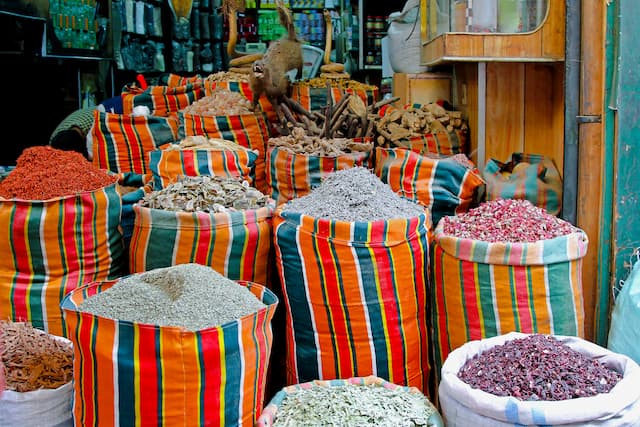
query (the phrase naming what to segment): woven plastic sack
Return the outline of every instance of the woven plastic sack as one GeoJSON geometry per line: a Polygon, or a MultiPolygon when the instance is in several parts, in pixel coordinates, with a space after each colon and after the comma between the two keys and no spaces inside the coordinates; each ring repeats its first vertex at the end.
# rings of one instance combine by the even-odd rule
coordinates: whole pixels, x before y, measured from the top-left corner
{"type": "Polygon", "coordinates": [[[539,333],[584,336],[584,309],[582,285],[582,261],[587,252],[588,236],[582,231],[550,239],[529,243],[491,243],[445,235],[442,220],[435,229],[433,249],[431,259],[432,285],[433,341],[436,367],[440,367],[451,351],[470,341],[491,337],[514,331],[526,333],[539,333]]]}
{"type": "Polygon", "coordinates": [[[116,173],[122,173],[131,172],[144,175],[148,173],[149,159],[149,153],[170,143],[178,140],[178,119],[171,117],[139,116],[104,113],[96,110],[94,117],[96,122],[92,129],[93,145],[93,164],[99,168],[109,170],[116,173]]]}
{"type": "Polygon", "coordinates": [[[147,106],[153,116],[165,117],[174,115],[179,111],[196,101],[204,97],[205,92],[203,83],[198,81],[181,86],[168,86],[158,85],[150,86],[141,92],[137,91],[127,92],[122,94],[123,104],[123,112],[126,116],[132,114],[135,107],[140,106],[147,106]]]}
{"type": "Polygon", "coordinates": [[[261,113],[224,116],[207,116],[187,114],[180,112],[179,117],[186,136],[203,135],[209,138],[220,138],[234,142],[243,147],[257,151],[258,156],[255,162],[255,180],[254,187],[267,194],[265,163],[265,152],[269,134],[265,115],[261,113]]]}
{"type": "Polygon", "coordinates": [[[590,397],[578,398],[559,401],[522,401],[513,397],[498,396],[473,388],[457,377],[457,373],[467,360],[484,351],[511,340],[526,337],[526,334],[512,333],[467,343],[450,354],[442,369],[442,380],[439,387],[439,402],[447,427],[466,427],[470,426],[489,427],[524,426],[522,425],[593,427],[600,426],[615,427],[640,425],[640,367],[628,357],[610,351],[578,337],[557,335],[556,338],[573,349],[614,369],[623,375],[622,380],[609,392],[590,397]]]}
{"type": "MultiPolygon", "coordinates": [[[[326,176],[332,172],[357,166],[369,168],[371,163],[372,151],[353,152],[337,156],[323,156],[293,153],[289,150],[278,147],[267,147],[266,163],[266,178],[271,196],[279,204],[307,194],[314,188],[319,185],[326,176]]],[[[355,142],[362,142],[362,139],[356,139],[355,142]]]]}
{"type": "Polygon", "coordinates": [[[453,215],[466,212],[475,200],[479,191],[484,184],[484,180],[471,169],[451,159],[436,159],[424,156],[406,149],[376,147],[375,158],[375,174],[394,191],[404,197],[422,204],[429,208],[432,216],[432,222],[435,226],[443,216],[453,215]]]}
{"type": "MultiPolygon", "coordinates": [[[[247,100],[252,101],[253,99],[253,94],[249,82],[245,81],[221,81],[205,80],[205,96],[210,96],[215,89],[225,89],[242,94],[247,100]]],[[[274,108],[264,93],[263,93],[259,99],[259,106],[261,110],[266,116],[268,122],[271,123],[278,121],[277,115],[274,108]]]]}
{"type": "Polygon", "coordinates": [[[121,275],[126,262],[120,221],[122,210],[121,197],[114,183],[98,190],[42,201],[31,201],[16,199],[8,200],[0,198],[0,224],[8,224],[0,230],[0,309],[0,318],[29,322],[35,327],[62,337],[65,332],[60,304],[65,295],[88,281],[112,279],[121,275]]]}
{"type": "Polygon", "coordinates": [[[55,389],[44,389],[21,393],[9,390],[0,393],[0,426],[41,427],[45,426],[68,427],[73,426],[72,411],[73,384],[69,382],[55,389]]]}
{"type": "MultiPolygon", "coordinates": [[[[393,390],[401,390],[413,394],[423,394],[416,388],[397,385],[375,376],[369,376],[365,377],[354,377],[346,379],[340,379],[324,381],[319,380],[287,386],[278,392],[264,409],[256,424],[256,427],[272,427],[278,418],[278,411],[284,401],[288,396],[292,395],[301,390],[307,390],[316,387],[342,387],[348,385],[375,387],[382,387],[393,390]]],[[[443,421],[436,408],[432,406],[433,414],[427,419],[429,427],[444,427],[443,421]]],[[[287,421],[277,420],[282,425],[287,421]]]]}
{"type": "Polygon", "coordinates": [[[189,331],[179,327],[168,327],[111,319],[80,311],[77,306],[92,295],[109,289],[116,281],[89,283],[67,295],[61,304],[74,346],[74,422],[77,427],[112,425],[130,426],[137,425],[170,427],[188,424],[195,426],[236,426],[251,427],[259,415],[263,406],[266,375],[272,343],[271,321],[277,305],[277,297],[262,285],[240,282],[268,306],[255,313],[222,325],[197,331],[189,331]]]}
{"type": "Polygon", "coordinates": [[[196,263],[209,266],[232,280],[246,280],[266,285],[271,251],[271,229],[274,204],[262,208],[220,213],[170,211],[155,209],[134,205],[135,220],[130,248],[130,267],[132,272],[140,272],[179,264],[196,263]]]}
{"type": "MultiPolygon", "coordinates": [[[[328,104],[328,97],[326,84],[319,87],[310,86],[308,81],[302,80],[293,83],[291,98],[302,106],[306,111],[319,111],[328,104]]],[[[331,103],[336,104],[347,93],[358,96],[367,105],[371,105],[379,100],[379,91],[377,87],[373,86],[369,89],[348,87],[342,87],[341,83],[337,82],[332,85],[330,92],[331,103]]]]}
{"type": "Polygon", "coordinates": [[[252,184],[255,178],[255,163],[259,154],[249,150],[217,150],[186,149],[182,150],[155,150],[150,153],[150,161],[149,168],[153,177],[153,188],[157,190],[165,187],[176,180],[178,176],[199,176],[204,175],[242,178],[252,184]]]}
{"type": "Polygon", "coordinates": [[[297,213],[284,211],[279,207],[274,218],[274,242],[276,259],[286,311],[287,385],[319,379],[327,380],[357,376],[375,375],[397,384],[416,387],[427,395],[429,370],[428,354],[427,303],[428,236],[430,226],[428,213],[409,219],[396,219],[367,222],[348,222],[319,219],[297,213]]]}
{"type": "Polygon", "coordinates": [[[640,324],[640,262],[636,260],[629,276],[624,282],[622,288],[615,298],[611,316],[611,322],[608,337],[608,348],[615,352],[623,354],[633,359],[636,363],[640,364],[640,331],[637,326],[640,324]]]}
{"type": "Polygon", "coordinates": [[[500,198],[509,199],[526,199],[536,206],[543,208],[551,215],[557,215],[561,212],[562,192],[563,186],[560,174],[552,159],[543,155],[522,153],[512,153],[511,161],[504,163],[491,159],[487,161],[484,172],[484,177],[486,181],[486,200],[492,200],[500,198]],[[509,173],[516,168],[515,173],[509,173]]]}

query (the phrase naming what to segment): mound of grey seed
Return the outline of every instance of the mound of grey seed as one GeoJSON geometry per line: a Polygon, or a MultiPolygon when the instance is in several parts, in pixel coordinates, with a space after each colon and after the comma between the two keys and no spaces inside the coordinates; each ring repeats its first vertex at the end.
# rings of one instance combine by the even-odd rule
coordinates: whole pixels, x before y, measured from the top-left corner
{"type": "Polygon", "coordinates": [[[86,299],[78,307],[80,311],[112,319],[164,326],[176,326],[195,331],[220,325],[256,312],[266,306],[245,287],[225,277],[208,266],[191,263],[152,270],[128,276],[122,279],[110,288],[86,299]]]}
{"type": "Polygon", "coordinates": [[[291,200],[284,206],[283,211],[296,212],[316,218],[323,218],[340,221],[351,222],[366,222],[399,218],[411,218],[425,213],[424,207],[414,202],[399,196],[386,184],[364,167],[356,167],[337,171],[328,175],[319,186],[314,189],[307,195],[291,200]]]}

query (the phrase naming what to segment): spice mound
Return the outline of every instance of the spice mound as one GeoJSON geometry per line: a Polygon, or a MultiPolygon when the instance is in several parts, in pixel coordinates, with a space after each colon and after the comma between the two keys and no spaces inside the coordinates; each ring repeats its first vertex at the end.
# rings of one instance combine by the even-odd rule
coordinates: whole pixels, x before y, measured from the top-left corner
{"type": "Polygon", "coordinates": [[[293,426],[359,426],[386,426],[390,427],[407,426],[427,426],[428,419],[434,412],[433,407],[425,396],[420,393],[411,393],[403,388],[389,388],[377,385],[355,385],[348,384],[333,386],[315,386],[305,389],[299,389],[287,395],[278,408],[274,422],[272,427],[293,426]]]}
{"type": "Polygon", "coordinates": [[[460,238],[464,238],[493,243],[500,242],[506,243],[513,242],[533,242],[555,238],[581,231],[570,223],[547,213],[544,209],[534,206],[529,200],[509,199],[498,199],[485,202],[463,214],[441,218],[444,234],[460,238]]]}
{"type": "Polygon", "coordinates": [[[86,299],[78,307],[80,311],[112,319],[163,326],[176,326],[192,331],[218,326],[256,312],[266,306],[245,287],[225,277],[208,266],[189,263],[149,271],[128,276],[120,280],[110,288],[86,299]]]}
{"type": "Polygon", "coordinates": [[[70,342],[58,338],[32,327],[29,323],[5,321],[0,321],[0,359],[5,367],[6,389],[18,392],[28,392],[40,389],[55,389],[71,381],[73,376],[73,349],[70,342]]]}
{"type": "Polygon", "coordinates": [[[218,88],[212,91],[211,95],[206,96],[194,102],[182,110],[186,114],[208,116],[252,114],[254,112],[251,109],[251,103],[240,93],[231,91],[227,89],[218,88]]]}
{"type": "Polygon", "coordinates": [[[269,146],[274,147],[281,148],[295,154],[303,154],[328,157],[360,152],[367,152],[371,151],[373,147],[372,143],[355,142],[352,138],[324,138],[317,136],[307,135],[304,129],[299,127],[294,127],[290,135],[272,138],[269,141],[269,146]]]}
{"type": "Polygon", "coordinates": [[[392,191],[390,187],[367,169],[363,167],[353,167],[328,174],[321,184],[305,196],[291,200],[283,208],[283,212],[295,212],[314,217],[349,222],[366,222],[399,218],[412,218],[425,213],[424,207],[407,199],[401,197],[392,191]]]}
{"type": "Polygon", "coordinates": [[[162,189],[147,193],[139,203],[144,207],[173,211],[217,213],[250,209],[256,209],[266,206],[271,199],[244,181],[234,178],[203,175],[202,176],[188,177],[182,176],[175,182],[162,189]]]}
{"type": "Polygon", "coordinates": [[[534,334],[524,338],[516,339],[494,347],[469,359],[459,371],[458,376],[461,380],[473,387],[498,396],[511,396],[524,401],[555,401],[594,396],[601,393],[608,393],[622,378],[621,374],[594,359],[590,358],[575,350],[550,335],[534,334]]]}
{"type": "Polygon", "coordinates": [[[78,152],[60,150],[47,146],[33,146],[25,149],[17,160],[15,169],[9,173],[7,177],[0,182],[0,196],[6,199],[41,200],[73,195],[77,193],[97,190],[117,181],[117,177],[110,175],[104,170],[98,169],[78,152]]]}

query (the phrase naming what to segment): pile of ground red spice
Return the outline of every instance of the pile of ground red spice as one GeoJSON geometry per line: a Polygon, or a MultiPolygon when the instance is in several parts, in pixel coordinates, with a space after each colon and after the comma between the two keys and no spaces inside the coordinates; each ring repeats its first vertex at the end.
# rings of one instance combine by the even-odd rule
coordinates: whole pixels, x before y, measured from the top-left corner
{"type": "Polygon", "coordinates": [[[0,197],[7,199],[40,200],[46,200],[58,197],[74,195],[78,193],[97,190],[115,182],[117,177],[97,168],[78,152],[60,150],[47,146],[33,146],[25,149],[17,160],[15,169],[4,179],[0,183],[0,197]]]}

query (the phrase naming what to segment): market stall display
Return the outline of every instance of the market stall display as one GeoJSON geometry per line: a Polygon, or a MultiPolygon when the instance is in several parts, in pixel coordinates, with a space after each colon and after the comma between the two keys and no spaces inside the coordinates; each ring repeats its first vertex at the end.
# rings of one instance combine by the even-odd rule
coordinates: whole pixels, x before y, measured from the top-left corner
{"type": "Polygon", "coordinates": [[[181,177],[175,182],[162,189],[147,193],[139,203],[134,206],[135,218],[130,248],[130,268],[133,273],[185,263],[197,263],[209,266],[232,280],[244,280],[267,285],[271,248],[271,225],[275,204],[271,199],[246,183],[234,178],[206,175],[194,177],[181,177]]]}
{"type": "Polygon", "coordinates": [[[123,114],[128,115],[133,114],[135,107],[142,106],[148,107],[152,115],[162,117],[166,117],[174,115],[180,110],[200,99],[205,96],[204,84],[200,79],[180,86],[150,85],[146,89],[136,88],[130,89],[122,93],[123,109],[123,114]]]}
{"type": "Polygon", "coordinates": [[[624,426],[639,425],[640,418],[640,367],[628,357],[613,352],[578,337],[548,334],[511,333],[469,342],[450,353],[442,368],[442,379],[439,386],[439,402],[447,426],[504,426],[527,425],[571,426],[624,426]]]}
{"type": "Polygon", "coordinates": [[[134,425],[141,422],[157,425],[182,425],[187,414],[194,425],[227,425],[252,426],[262,409],[267,371],[272,342],[271,321],[278,301],[274,294],[263,286],[247,282],[233,282],[209,267],[196,264],[185,264],[131,275],[115,281],[89,283],[67,295],[61,304],[74,346],[74,420],[76,426],[118,425],[134,425]]]}
{"type": "Polygon", "coordinates": [[[587,252],[588,238],[582,230],[565,221],[547,213],[526,200],[499,199],[485,202],[463,214],[443,217],[435,228],[433,249],[431,258],[433,291],[432,295],[435,361],[436,366],[441,366],[451,352],[468,341],[491,337],[512,331],[584,336],[584,313],[582,289],[582,260],[587,252]]]}
{"type": "Polygon", "coordinates": [[[287,383],[292,384],[320,379],[326,380],[363,375],[375,375],[397,384],[414,386],[427,394],[429,372],[427,328],[426,320],[429,216],[423,206],[400,197],[364,167],[354,167],[334,172],[327,176],[322,184],[305,196],[294,199],[279,207],[274,218],[274,240],[276,259],[286,309],[287,383]]]}
{"type": "Polygon", "coordinates": [[[66,334],[59,305],[65,295],[86,281],[113,279],[122,274],[126,258],[123,245],[122,232],[119,227],[122,210],[122,203],[115,176],[95,167],[79,153],[59,150],[46,146],[34,146],[24,150],[19,158],[16,166],[0,184],[0,223],[5,224],[0,231],[0,298],[0,319],[30,322],[36,327],[59,336],[66,334]]]}

